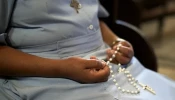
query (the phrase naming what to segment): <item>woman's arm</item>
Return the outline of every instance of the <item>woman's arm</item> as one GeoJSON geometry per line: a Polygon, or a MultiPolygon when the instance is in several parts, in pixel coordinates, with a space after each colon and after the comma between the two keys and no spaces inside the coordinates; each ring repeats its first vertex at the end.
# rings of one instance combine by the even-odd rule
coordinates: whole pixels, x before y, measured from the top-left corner
{"type": "Polygon", "coordinates": [[[28,54],[6,46],[0,46],[0,77],[8,76],[13,77],[17,76],[18,77],[51,77],[62,78],[66,78],[82,83],[87,83],[102,82],[107,80],[109,75],[109,69],[105,64],[105,63],[93,58],[92,58],[88,60],[77,57],[73,57],[66,59],[61,60],[56,60],[43,58],[28,54]]]}
{"type": "Polygon", "coordinates": [[[58,78],[60,76],[61,78],[61,66],[63,66],[64,60],[55,60],[47,59],[35,56],[28,54],[22,52],[6,46],[0,46],[0,76],[35,76],[50,77],[54,77],[55,75],[56,74],[58,78]],[[55,70],[58,69],[59,68],[60,70],[55,70]],[[53,71],[56,71],[56,73],[55,72],[53,71]]]}
{"type": "Polygon", "coordinates": [[[119,37],[117,36],[116,36],[106,24],[102,21],[100,21],[100,27],[102,32],[102,36],[104,41],[105,42],[110,46],[112,46],[112,43],[119,37]]]}

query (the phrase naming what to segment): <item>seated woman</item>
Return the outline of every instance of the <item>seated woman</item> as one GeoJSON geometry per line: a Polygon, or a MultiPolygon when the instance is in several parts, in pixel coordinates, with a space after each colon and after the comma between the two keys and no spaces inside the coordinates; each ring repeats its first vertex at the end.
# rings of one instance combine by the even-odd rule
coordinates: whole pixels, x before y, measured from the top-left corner
{"type": "Polygon", "coordinates": [[[100,5],[98,0],[17,0],[16,8],[14,10],[12,24],[13,28],[10,30],[9,39],[14,48],[6,46],[0,46],[0,77],[1,75],[0,84],[0,99],[3,100],[175,100],[175,83],[171,80],[157,73],[151,71],[145,68],[133,57],[134,52],[130,43],[115,36],[113,32],[108,28],[104,22],[99,21],[99,17],[107,17],[108,15],[104,8],[100,5]]]}

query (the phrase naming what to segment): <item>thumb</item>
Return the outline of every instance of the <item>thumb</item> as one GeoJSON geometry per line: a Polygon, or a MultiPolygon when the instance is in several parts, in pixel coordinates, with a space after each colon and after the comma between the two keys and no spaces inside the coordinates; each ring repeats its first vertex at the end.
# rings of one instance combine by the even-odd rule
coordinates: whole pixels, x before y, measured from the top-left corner
{"type": "Polygon", "coordinates": [[[103,69],[106,65],[106,63],[104,61],[96,59],[90,59],[86,61],[85,64],[87,69],[93,69],[91,68],[99,69],[103,69]]]}

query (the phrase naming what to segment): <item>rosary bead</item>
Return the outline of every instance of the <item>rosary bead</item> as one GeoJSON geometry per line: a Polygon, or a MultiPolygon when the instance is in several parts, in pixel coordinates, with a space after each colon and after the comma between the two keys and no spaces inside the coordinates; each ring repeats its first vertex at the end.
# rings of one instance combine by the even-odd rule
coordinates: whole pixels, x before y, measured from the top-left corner
{"type": "Polygon", "coordinates": [[[125,91],[125,89],[122,89],[123,94],[125,91]]]}
{"type": "Polygon", "coordinates": [[[120,47],[117,47],[117,51],[121,50],[120,49],[120,47]]]}
{"type": "Polygon", "coordinates": [[[129,82],[132,81],[130,77],[128,80],[129,82]]]}
{"type": "Polygon", "coordinates": [[[135,94],[138,94],[138,91],[135,91],[135,94]]]}
{"type": "Polygon", "coordinates": [[[113,79],[115,76],[116,75],[112,75],[113,79]]]}
{"type": "Polygon", "coordinates": [[[135,82],[130,82],[131,85],[135,84],[133,83],[135,82]]]}
{"type": "Polygon", "coordinates": [[[134,91],[131,91],[132,94],[134,94],[134,91]]]}
{"type": "Polygon", "coordinates": [[[109,68],[112,69],[112,66],[110,64],[109,68]]]}
{"type": "Polygon", "coordinates": [[[118,87],[118,90],[121,90],[121,87],[118,87]]]}
{"type": "Polygon", "coordinates": [[[110,63],[113,59],[111,58],[109,59],[110,63]]]}
{"type": "Polygon", "coordinates": [[[121,68],[120,69],[119,67],[118,72],[121,72],[121,68]]]}
{"type": "Polygon", "coordinates": [[[126,74],[127,74],[130,72],[128,71],[123,72],[126,74]]]}
{"type": "Polygon", "coordinates": [[[136,87],[136,84],[134,82],[133,86],[136,87]]]}
{"type": "Polygon", "coordinates": [[[136,80],[134,79],[136,78],[132,78],[132,81],[136,80]]]}
{"type": "Polygon", "coordinates": [[[127,78],[130,78],[130,75],[127,75],[127,78]]]}
{"type": "Polygon", "coordinates": [[[110,70],[111,75],[113,72],[113,70],[110,70]]]}
{"type": "Polygon", "coordinates": [[[125,70],[125,68],[123,68],[122,71],[123,73],[125,70]]]}
{"type": "Polygon", "coordinates": [[[108,61],[107,60],[106,65],[109,65],[110,61],[108,61]]]}
{"type": "Polygon", "coordinates": [[[130,90],[127,90],[127,93],[130,93],[130,90]]]}
{"type": "Polygon", "coordinates": [[[114,53],[112,56],[112,58],[115,58],[116,57],[114,53]]]}
{"type": "Polygon", "coordinates": [[[115,83],[116,86],[118,86],[118,83],[115,83]]]}

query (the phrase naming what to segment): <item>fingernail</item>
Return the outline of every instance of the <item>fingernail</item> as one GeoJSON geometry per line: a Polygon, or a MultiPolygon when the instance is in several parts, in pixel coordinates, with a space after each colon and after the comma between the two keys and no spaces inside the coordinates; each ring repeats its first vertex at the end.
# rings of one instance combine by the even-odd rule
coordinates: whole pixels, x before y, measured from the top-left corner
{"type": "Polygon", "coordinates": [[[105,61],[103,60],[101,60],[102,66],[105,67],[107,65],[105,61]]]}

